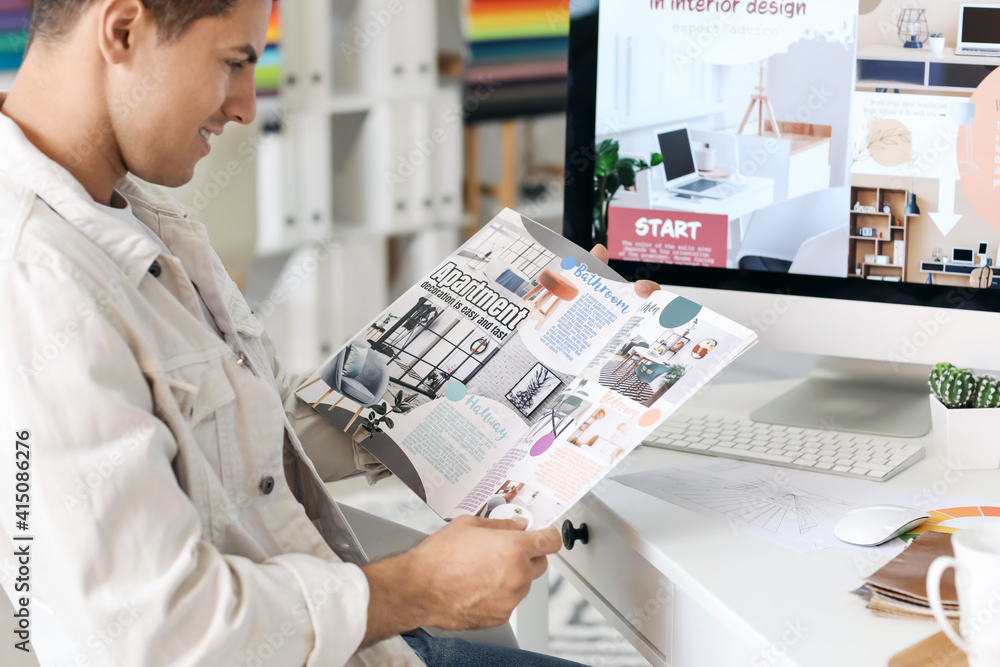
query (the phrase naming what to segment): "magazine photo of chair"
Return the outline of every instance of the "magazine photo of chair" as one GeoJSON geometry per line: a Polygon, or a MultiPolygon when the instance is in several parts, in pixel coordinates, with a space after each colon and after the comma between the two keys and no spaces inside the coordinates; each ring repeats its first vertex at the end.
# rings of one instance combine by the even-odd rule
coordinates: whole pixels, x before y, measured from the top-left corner
{"type": "Polygon", "coordinates": [[[340,393],[339,397],[326,409],[331,412],[345,398],[356,403],[358,407],[344,429],[345,433],[364,409],[382,401],[388,387],[389,380],[388,363],[384,357],[375,351],[364,341],[354,341],[333,358],[322,370],[319,378],[301,388],[301,390],[321,380],[330,388],[311,406],[316,408],[326,400],[332,393],[340,393]]]}
{"type": "Polygon", "coordinates": [[[530,303],[532,309],[538,313],[540,322],[545,322],[553,312],[563,302],[572,302],[579,294],[578,288],[569,280],[555,271],[547,269],[540,272],[537,279],[537,285],[524,295],[524,301],[530,303]]]}
{"type": "Polygon", "coordinates": [[[600,372],[600,384],[648,407],[685,376],[687,368],[684,364],[669,362],[677,352],[654,353],[645,343],[640,343],[632,347],[630,351],[617,355],[604,365],[600,372]]]}

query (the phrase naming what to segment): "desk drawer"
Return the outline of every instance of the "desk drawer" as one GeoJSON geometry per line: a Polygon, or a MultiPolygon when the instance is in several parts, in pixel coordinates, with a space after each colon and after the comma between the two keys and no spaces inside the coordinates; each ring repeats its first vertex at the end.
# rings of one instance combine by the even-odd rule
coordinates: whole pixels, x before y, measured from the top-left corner
{"type": "Polygon", "coordinates": [[[583,502],[577,504],[567,516],[578,527],[584,522],[589,529],[589,544],[576,543],[572,550],[562,549],[559,556],[575,575],[575,584],[587,586],[616,618],[623,634],[636,634],[656,655],[646,655],[652,662],[669,665],[672,660],[675,585],[635,550],[623,536],[610,527],[606,508],[589,495],[583,502]]]}
{"type": "Polygon", "coordinates": [[[925,85],[926,66],[925,62],[913,62],[890,60],[876,60],[858,59],[857,64],[857,77],[859,85],[864,85],[865,81],[892,82],[921,86],[925,85]]]}

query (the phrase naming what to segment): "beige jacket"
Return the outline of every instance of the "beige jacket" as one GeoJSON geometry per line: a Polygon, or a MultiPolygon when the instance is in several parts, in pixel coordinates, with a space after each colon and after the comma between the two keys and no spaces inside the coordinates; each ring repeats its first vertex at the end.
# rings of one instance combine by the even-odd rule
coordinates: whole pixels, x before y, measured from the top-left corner
{"type": "Polygon", "coordinates": [[[365,631],[369,591],[355,538],[321,481],[378,470],[378,463],[294,395],[297,378],[281,366],[262,327],[212,251],[203,225],[188,218],[185,211],[126,177],[117,189],[130,202],[137,217],[161,237],[174,256],[167,256],[137,230],[98,211],[74,177],[35,148],[11,119],[0,114],[0,442],[0,583],[17,608],[20,596],[15,548],[30,545],[30,626],[33,647],[42,665],[214,666],[422,665],[399,637],[357,652],[365,631]],[[16,524],[14,433],[30,431],[30,506],[27,531],[16,524]],[[193,284],[197,286],[226,341],[206,327],[193,284]]]}

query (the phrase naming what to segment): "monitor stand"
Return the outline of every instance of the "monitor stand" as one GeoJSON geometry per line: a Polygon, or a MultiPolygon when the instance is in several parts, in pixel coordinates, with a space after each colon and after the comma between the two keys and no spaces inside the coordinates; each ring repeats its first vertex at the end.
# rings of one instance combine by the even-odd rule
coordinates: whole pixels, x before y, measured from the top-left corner
{"type": "Polygon", "coordinates": [[[755,421],[807,428],[852,432],[902,438],[916,438],[927,434],[931,427],[929,395],[927,380],[928,369],[920,366],[824,357],[819,360],[808,378],[788,392],[751,413],[750,418],[755,421]]]}

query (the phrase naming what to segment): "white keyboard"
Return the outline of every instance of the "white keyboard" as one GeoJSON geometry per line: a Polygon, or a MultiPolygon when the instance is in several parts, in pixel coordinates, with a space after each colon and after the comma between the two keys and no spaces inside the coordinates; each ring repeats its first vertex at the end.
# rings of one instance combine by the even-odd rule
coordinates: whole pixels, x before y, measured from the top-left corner
{"type": "Polygon", "coordinates": [[[735,459],[877,481],[887,480],[921,459],[925,453],[923,447],[904,441],[869,435],[818,429],[809,429],[754,422],[748,419],[742,419],[692,415],[672,417],[646,439],[643,444],[660,448],[735,459]]]}

